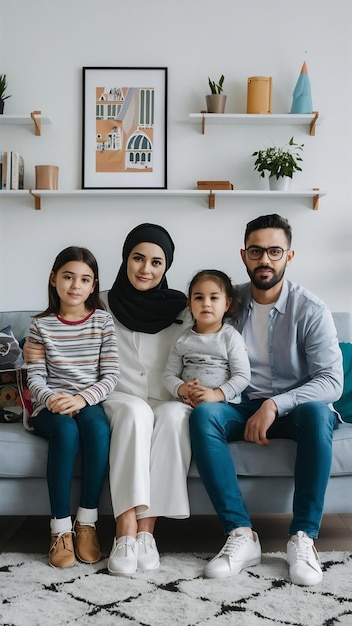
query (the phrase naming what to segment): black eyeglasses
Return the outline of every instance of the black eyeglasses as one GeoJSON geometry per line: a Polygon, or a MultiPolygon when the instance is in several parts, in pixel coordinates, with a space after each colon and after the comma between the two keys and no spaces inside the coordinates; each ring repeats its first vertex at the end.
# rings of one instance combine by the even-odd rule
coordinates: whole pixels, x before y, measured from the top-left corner
{"type": "Polygon", "coordinates": [[[245,249],[247,255],[250,260],[260,260],[265,252],[271,261],[278,261],[282,259],[284,252],[290,250],[281,248],[283,247],[274,246],[267,248],[256,246],[250,246],[245,249]]]}

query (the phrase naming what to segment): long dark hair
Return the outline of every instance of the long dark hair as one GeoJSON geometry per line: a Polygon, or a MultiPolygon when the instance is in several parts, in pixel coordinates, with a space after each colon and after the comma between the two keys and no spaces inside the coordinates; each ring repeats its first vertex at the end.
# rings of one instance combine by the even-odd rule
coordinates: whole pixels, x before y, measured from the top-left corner
{"type": "Polygon", "coordinates": [[[188,297],[190,302],[194,287],[198,281],[205,279],[209,279],[214,281],[219,286],[222,291],[224,291],[227,298],[231,299],[231,303],[229,309],[224,313],[224,318],[229,317],[233,319],[237,317],[239,310],[239,297],[236,289],[232,284],[230,277],[222,271],[214,269],[205,269],[197,272],[190,282],[188,292],[188,297]]]}
{"type": "Polygon", "coordinates": [[[106,307],[99,295],[99,280],[98,265],[96,259],[92,253],[86,248],[75,246],[70,246],[61,251],[56,258],[50,273],[48,284],[48,306],[46,310],[36,316],[41,317],[51,314],[57,314],[60,309],[60,300],[56,288],[51,283],[50,278],[52,274],[56,275],[59,270],[67,263],[74,261],[84,262],[92,271],[96,282],[94,290],[89,296],[85,303],[87,310],[92,311],[98,308],[106,311],[106,307]]]}

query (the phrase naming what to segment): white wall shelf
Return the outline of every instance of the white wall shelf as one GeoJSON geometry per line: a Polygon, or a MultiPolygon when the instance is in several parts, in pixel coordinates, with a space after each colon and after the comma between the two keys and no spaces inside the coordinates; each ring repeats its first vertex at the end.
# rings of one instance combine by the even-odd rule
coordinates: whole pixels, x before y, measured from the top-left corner
{"type": "Polygon", "coordinates": [[[320,116],[318,111],[315,111],[311,114],[224,114],[210,114],[205,111],[198,113],[190,113],[189,115],[191,122],[201,123],[202,134],[204,134],[206,124],[214,124],[221,125],[225,124],[240,125],[301,125],[308,126],[310,135],[315,136],[316,124],[320,124],[323,118],[320,116]]]}
{"type": "Polygon", "coordinates": [[[4,114],[0,115],[0,125],[25,125],[34,124],[34,129],[35,135],[40,136],[41,134],[41,124],[45,124],[47,125],[52,123],[50,117],[42,115],[41,111],[35,110],[37,111],[32,111],[30,115],[15,114],[5,115],[4,114]]]}
{"type": "Polygon", "coordinates": [[[111,189],[73,190],[69,191],[55,190],[0,190],[0,196],[13,197],[23,197],[29,194],[33,196],[36,210],[42,209],[42,198],[80,198],[97,197],[101,198],[116,197],[159,197],[163,198],[168,197],[178,197],[205,198],[209,209],[215,208],[215,201],[216,197],[236,200],[239,198],[264,198],[276,199],[283,198],[312,199],[312,206],[313,210],[317,210],[319,205],[319,199],[327,193],[317,188],[307,190],[287,191],[251,190],[218,190],[214,191],[204,190],[176,189],[172,190],[168,189],[111,189]]]}

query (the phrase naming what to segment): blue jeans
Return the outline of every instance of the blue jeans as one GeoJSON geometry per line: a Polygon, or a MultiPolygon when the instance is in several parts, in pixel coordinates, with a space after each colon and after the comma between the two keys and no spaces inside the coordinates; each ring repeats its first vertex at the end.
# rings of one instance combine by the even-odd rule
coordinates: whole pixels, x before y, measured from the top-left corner
{"type": "Polygon", "coordinates": [[[101,404],[92,406],[85,406],[73,419],[69,416],[50,412],[48,409],[43,409],[32,421],[35,433],[49,441],[47,468],[47,477],[52,517],[60,519],[70,516],[70,502],[71,488],[74,466],[79,449],[81,447],[81,489],[80,506],[89,509],[97,509],[108,464],[110,435],[110,427],[101,404]]]}
{"type": "MultiPolygon", "coordinates": [[[[228,442],[242,440],[245,426],[248,419],[260,406],[263,400],[252,400],[236,405],[221,403],[204,403],[193,409],[190,418],[190,431],[193,456],[206,489],[223,526],[225,533],[242,526],[251,527],[250,517],[238,485],[237,475],[230,453],[228,442]]],[[[267,432],[268,439],[279,438],[291,439],[297,441],[297,451],[294,475],[295,485],[293,508],[293,517],[289,531],[290,536],[302,530],[311,538],[317,538],[322,518],[325,493],[331,470],[333,430],[339,425],[335,415],[326,404],[318,402],[308,402],[300,405],[287,415],[277,418],[267,432]]]]}

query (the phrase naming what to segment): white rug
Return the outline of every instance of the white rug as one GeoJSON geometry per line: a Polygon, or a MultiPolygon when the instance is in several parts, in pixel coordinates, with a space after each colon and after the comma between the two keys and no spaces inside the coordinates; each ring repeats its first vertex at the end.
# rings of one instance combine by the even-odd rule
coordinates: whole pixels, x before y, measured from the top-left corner
{"type": "Polygon", "coordinates": [[[58,570],[48,567],[45,555],[7,553],[0,555],[0,624],[8,626],[57,626],[62,625],[127,626],[222,626],[230,624],[237,626],[267,626],[271,625],[294,626],[352,626],[352,552],[326,552],[320,554],[324,572],[323,584],[312,587],[297,587],[289,582],[285,553],[264,554],[260,565],[248,569],[235,577],[223,580],[210,580],[202,578],[202,569],[208,555],[190,554],[172,554],[162,555],[160,568],[154,572],[138,573],[130,577],[113,577],[107,574],[106,558],[94,565],[78,564],[72,568],[58,570]]]}

